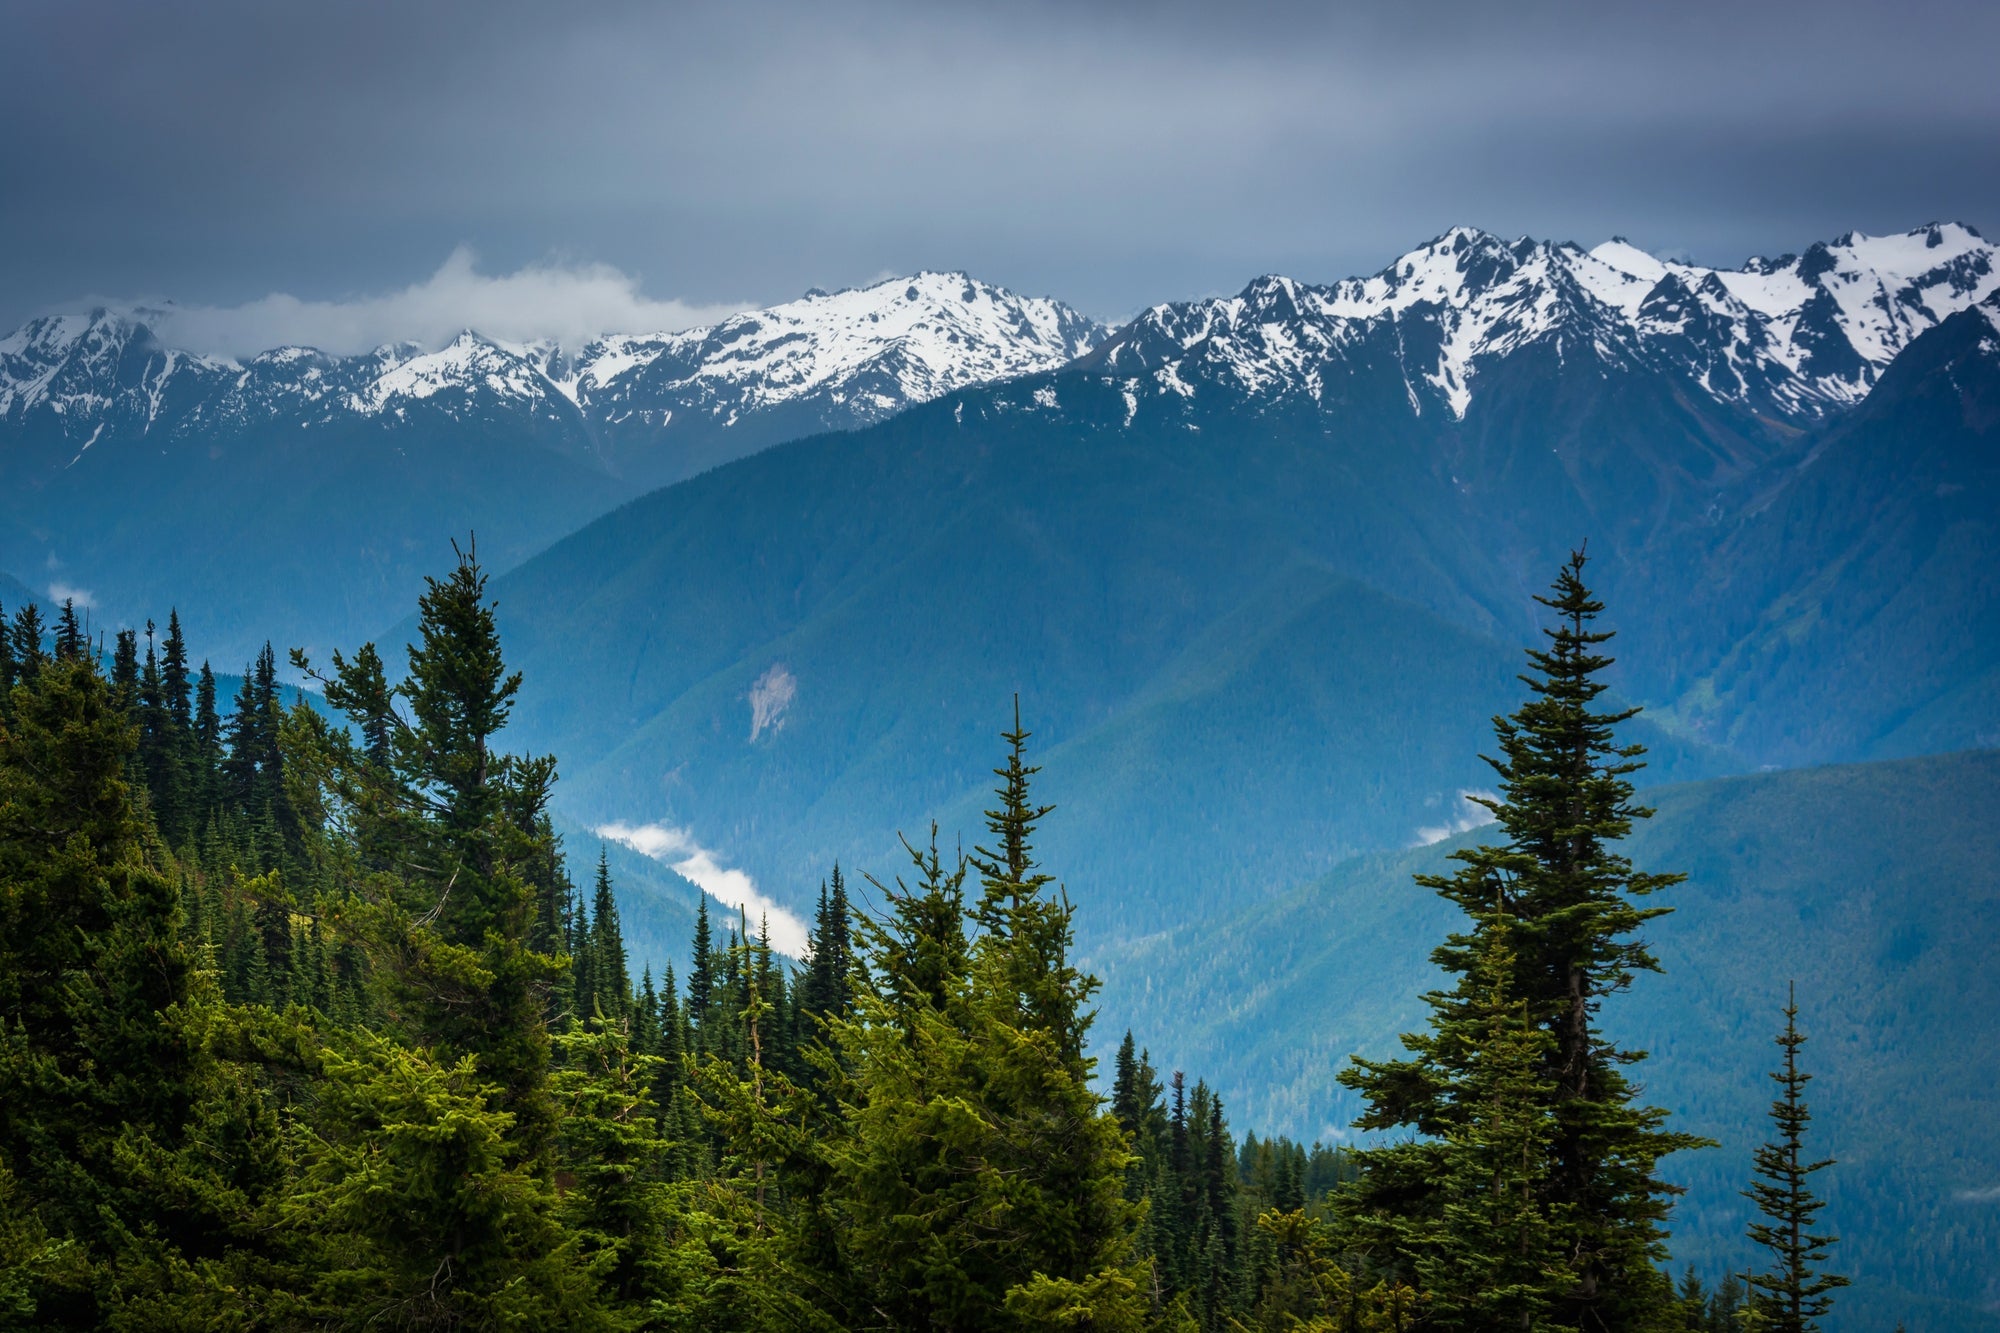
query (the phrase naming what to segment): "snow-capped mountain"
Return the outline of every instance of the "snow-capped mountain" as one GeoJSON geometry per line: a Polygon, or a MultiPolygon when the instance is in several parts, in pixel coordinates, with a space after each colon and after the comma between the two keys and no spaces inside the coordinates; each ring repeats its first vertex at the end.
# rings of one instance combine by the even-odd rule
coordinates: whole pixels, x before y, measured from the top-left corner
{"type": "Polygon", "coordinates": [[[958,388],[1055,367],[1091,349],[1107,331],[1057,301],[1022,297],[964,275],[928,272],[738,315],[711,327],[670,334],[607,335],[572,353],[552,344],[507,344],[467,330],[443,348],[391,345],[362,356],[334,357],[300,346],[274,349],[241,362],[170,349],[150,332],[145,309],[41,317],[0,341],[0,432],[43,441],[46,464],[67,468],[93,443],[119,435],[180,439],[228,436],[270,427],[311,428],[420,413],[428,419],[480,423],[502,417],[559,424],[585,438],[604,468],[646,487],[791,435],[863,425],[958,388]]]}
{"type": "Polygon", "coordinates": [[[1260,399],[1302,394],[1319,399],[1332,377],[1361,362],[1387,359],[1401,369],[1411,411],[1442,410],[1463,419],[1484,368],[1529,346],[1550,345],[1560,357],[1593,356],[1607,364],[1661,369],[1684,377],[1712,399],[1800,425],[1858,404],[1897,354],[1917,335],[2000,289],[2000,249],[1963,224],[1937,224],[1885,238],[1852,233],[1780,259],[1754,259],[1737,269],[1714,269],[1658,259],[1619,239],[1587,251],[1573,244],[1502,238],[1460,227],[1405,255],[1374,276],[1320,286],[1281,277],[1259,278],[1234,297],[1154,306],[1098,350],[1086,364],[1124,382],[1127,391],[1189,397],[1206,382],[1260,399]]]}

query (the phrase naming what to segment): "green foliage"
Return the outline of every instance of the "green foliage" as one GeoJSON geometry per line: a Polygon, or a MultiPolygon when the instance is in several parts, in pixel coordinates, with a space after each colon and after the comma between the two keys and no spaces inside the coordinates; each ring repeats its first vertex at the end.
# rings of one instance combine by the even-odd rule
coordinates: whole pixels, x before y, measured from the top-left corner
{"type": "Polygon", "coordinates": [[[1611,847],[1652,811],[1633,803],[1631,781],[1642,747],[1617,743],[1614,730],[1637,710],[1595,711],[1611,659],[1596,651],[1613,636],[1590,627],[1603,608],[1582,582],[1584,556],[1576,553],[1543,603],[1558,614],[1546,650],[1531,650],[1530,700],[1495,724],[1502,757],[1488,760],[1500,780],[1500,798],[1483,799],[1506,841],[1455,852],[1456,874],[1418,878],[1473,919],[1472,932],[1453,932],[1432,956],[1437,967],[1460,978],[1454,990],[1429,994],[1430,1031],[1405,1037],[1406,1060],[1356,1060],[1341,1080],[1368,1101],[1357,1127],[1369,1130],[1410,1129],[1422,1137],[1364,1151],[1359,1188],[1342,1205],[1353,1243],[1383,1248],[1439,1297],[1437,1316],[1474,1329],[1495,1317],[1573,1327],[1644,1328],[1667,1299],[1657,1264],[1666,1257],[1664,1222],[1675,1187],[1657,1176],[1659,1158],[1705,1141],[1664,1128],[1665,1111],[1639,1106],[1626,1070],[1644,1057],[1605,1038],[1599,1023],[1600,1006],[1658,963],[1635,931],[1668,911],[1635,902],[1683,877],[1639,872],[1611,847]]]}
{"type": "MultiPolygon", "coordinates": [[[[1363,1331],[1601,1325],[1711,1330],[1736,1316],[1742,1293],[1658,1275],[1665,1194],[1652,1163],[1687,1137],[1666,1133],[1620,1072],[1637,1058],[1599,1030],[1597,1003],[1655,964],[1631,932],[1658,913],[1627,901],[1666,884],[1610,850],[1642,815],[1625,780],[1636,752],[1611,740],[1626,712],[1595,713],[1593,603],[1570,568],[1553,604],[1564,612],[1529,705],[1501,724],[1504,846],[1464,852],[1459,873],[1425,880],[1473,921],[1435,956],[1458,987],[1428,996],[1436,1022],[1405,1060],[1358,1065],[1377,1123],[1417,1129],[1409,1141],[1350,1150],[1232,1133],[1219,1091],[1176,1070],[1166,1079],[1128,1031],[1104,1095],[1089,1044],[1098,982],[1075,958],[1075,906],[1037,857],[1044,819],[1017,705],[980,847],[947,856],[935,822],[873,917],[855,913],[838,866],[823,885],[803,966],[788,967],[742,913],[718,930],[701,898],[687,980],[631,976],[623,901],[605,848],[587,897],[574,888],[548,806],[555,764],[500,751],[517,690],[471,553],[424,594],[406,676],[394,682],[371,644],[318,676],[333,714],[284,703],[268,647],[242,679],[227,724],[171,613],[163,643],[121,635],[107,680],[63,627],[54,656],[25,610],[8,636],[0,730],[0,1323],[38,1329],[562,1328],[1363,1331]]],[[[1804,1104],[1791,1095],[1789,1155],[1759,1157],[1789,1205],[1815,1211],[1796,1150],[1804,1104]]]]}
{"type": "Polygon", "coordinates": [[[1770,1252],[1771,1269],[1744,1276],[1750,1292],[1748,1327],[1780,1333],[1814,1333],[1833,1306],[1832,1292],[1849,1285],[1848,1278],[1824,1271],[1826,1260],[1838,1237],[1812,1230],[1824,1203],[1811,1190],[1810,1177],[1835,1163],[1832,1159],[1806,1160],[1803,1139],[1812,1116],[1802,1094],[1812,1076],[1799,1069],[1797,1054],[1807,1038],[1797,1028],[1796,985],[1788,991],[1785,1030],[1775,1039],[1783,1053],[1783,1068],[1771,1075],[1781,1091],[1769,1110],[1776,1139],[1758,1148],[1754,1158],[1757,1176],[1747,1194],[1764,1217],[1750,1226],[1749,1237],[1770,1252]]]}
{"type": "Polygon", "coordinates": [[[581,1239],[557,1224],[551,1182],[520,1159],[514,1116],[498,1109],[504,1090],[479,1078],[472,1055],[445,1065],[383,1039],[359,1036],[351,1053],[329,1048],[315,1090],[317,1106],[297,1145],[299,1177],[278,1210],[283,1224],[302,1239],[307,1286],[290,1299],[290,1317],[336,1327],[561,1327],[588,1330],[615,1327],[602,1308],[597,1287],[604,1261],[585,1262],[581,1239]]]}

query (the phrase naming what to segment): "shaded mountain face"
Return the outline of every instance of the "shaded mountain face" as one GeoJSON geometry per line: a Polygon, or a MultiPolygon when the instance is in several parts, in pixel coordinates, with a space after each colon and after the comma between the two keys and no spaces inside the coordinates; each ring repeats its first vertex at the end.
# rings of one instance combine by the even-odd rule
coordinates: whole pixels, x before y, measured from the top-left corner
{"type": "Polygon", "coordinates": [[[139,313],[40,318],[0,342],[0,567],[50,571],[131,617],[179,602],[195,635],[242,654],[265,632],[302,644],[340,643],[377,630],[405,608],[451,535],[477,531],[488,562],[504,568],[628,498],[788,437],[867,424],[954,389],[1064,363],[1103,337],[1103,329],[1054,301],[1022,298],[959,274],[925,273],[856,291],[822,294],[680,334],[605,337],[572,354],[552,345],[502,343],[468,332],[439,350],[399,345],[348,358],[284,347],[239,362],[163,346],[139,313]]]}
{"type": "MultiPolygon", "coordinates": [[[[2000,1109],[1985,1052],[1999,1036],[2000,974],[1986,957],[2000,918],[2000,827],[1986,813],[2000,796],[2000,753],[1986,751],[1751,776],[1660,789],[1650,795],[1658,812],[1624,846],[1640,869],[1690,875],[1655,901],[1674,910],[1645,931],[1663,967],[1604,1004],[1611,1036],[1652,1055],[1636,1072],[1650,1102],[1675,1112],[1675,1127],[1716,1138],[1721,1147],[1668,1158],[1664,1176],[1690,1188],[1671,1219],[1674,1257],[1712,1275],[1745,1267],[1751,1151],[1763,1140],[1786,983],[1797,981],[1815,1153],[1840,1159],[1817,1186],[1830,1201],[1824,1229],[1842,1237],[1834,1266],[1857,1283],[1839,1299],[1840,1328],[2000,1329],[1991,1301],[1992,1186],[2000,1182],[2000,1109]]],[[[1448,853],[1483,836],[1476,830],[1430,848],[1361,858],[1287,894],[1172,925],[1090,957],[1105,979],[1097,1039],[1110,1044],[1129,1026],[1162,1070],[1183,1069],[1217,1087],[1237,1127],[1340,1142],[1360,1106],[1334,1079],[1353,1053],[1383,1058],[1426,1020],[1420,995],[1441,982],[1429,952],[1465,918],[1411,875],[1449,873],[1448,853]]]]}
{"type": "MultiPolygon", "coordinates": [[[[1052,865],[1091,898],[1096,939],[1140,935],[1224,901],[1269,895],[1364,849],[1398,846],[1461,816],[1461,793],[1485,786],[1489,718],[1518,701],[1521,646],[1538,642],[1535,598],[1569,549],[1586,540],[1617,639],[1616,688],[1644,705],[1656,779],[1967,745],[1993,730],[1993,488],[1971,475],[1990,454],[1984,410],[2000,374],[1985,340],[1993,300],[1990,249],[1961,228],[1935,228],[1884,246],[1861,238],[1721,277],[1858,287],[1853,255],[1938,256],[1932,268],[1873,276],[1898,318],[1837,324],[1863,370],[1835,375],[1787,368],[1815,295],[1763,320],[1767,391],[1715,393],[1715,372],[1669,351],[1640,316],[1647,297],[1610,301],[1611,265],[1577,250],[1454,234],[1427,248],[1433,276],[1412,296],[1423,266],[1317,293],[1272,280],[1227,301],[1157,309],[1068,367],[950,395],[862,431],[789,443],[644,498],[561,542],[499,583],[503,624],[529,675],[521,725],[565,757],[578,818],[672,822],[796,904],[834,858],[880,872],[897,864],[894,834],[934,818],[976,842],[999,731],[1019,690],[1052,798],[1069,807],[1043,844],[1052,865]]],[[[1733,343],[1717,363],[1753,364],[1733,343]]]]}

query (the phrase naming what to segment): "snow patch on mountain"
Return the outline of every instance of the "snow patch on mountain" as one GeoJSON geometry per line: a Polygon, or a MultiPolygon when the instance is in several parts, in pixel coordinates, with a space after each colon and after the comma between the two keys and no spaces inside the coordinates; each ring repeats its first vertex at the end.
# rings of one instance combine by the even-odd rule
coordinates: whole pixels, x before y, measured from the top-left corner
{"type": "Polygon", "coordinates": [[[1317,287],[1281,277],[1259,278],[1234,297],[1155,306],[1121,331],[1091,361],[1111,379],[1142,370],[1163,391],[1190,398],[1205,379],[1254,398],[1303,393],[1319,399],[1328,372],[1378,340],[1402,363],[1412,410],[1420,414],[1428,397],[1461,419],[1470,407],[1481,367],[1532,345],[1551,342],[1560,356],[1586,351],[1609,364],[1650,364],[1680,371],[1714,398],[1790,419],[1812,419],[1859,403],[1908,342],[1938,322],[2000,290],[2000,253],[1969,226],[1938,223],[1893,237],[1853,234],[1774,260],[1752,259],[1739,269],[1716,269],[1658,259],[1619,239],[1586,251],[1573,244],[1499,238],[1472,228],[1455,228],[1370,276],[1317,287]]]}
{"type": "Polygon", "coordinates": [[[960,388],[1058,367],[1102,341],[1108,330],[1054,300],[1021,297],[961,273],[922,273],[840,292],[813,292],[800,300],[678,333],[631,333],[596,338],[573,353],[553,341],[508,342],[465,329],[443,345],[389,344],[364,354],[335,356],[301,345],[273,348],[241,362],[162,346],[140,309],[42,317],[0,340],[0,426],[27,427],[32,419],[62,439],[80,440],[104,429],[143,435],[159,428],[184,434],[270,424],[307,426],[425,409],[470,419],[493,413],[566,418],[588,430],[631,422],[656,431],[694,412],[724,429],[755,413],[790,405],[804,411],[799,430],[861,426],[960,388]]]}

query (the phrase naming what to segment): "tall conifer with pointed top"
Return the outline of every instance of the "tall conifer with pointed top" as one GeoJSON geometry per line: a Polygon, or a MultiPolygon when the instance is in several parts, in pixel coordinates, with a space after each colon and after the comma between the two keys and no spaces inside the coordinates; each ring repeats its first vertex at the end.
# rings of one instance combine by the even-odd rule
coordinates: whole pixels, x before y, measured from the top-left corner
{"type": "Polygon", "coordinates": [[[47,660],[44,638],[44,628],[39,607],[31,600],[17,609],[10,631],[13,658],[18,680],[31,680],[47,660]]]}
{"type": "MultiPolygon", "coordinates": [[[[530,947],[536,892],[525,871],[546,854],[546,808],[556,771],[553,757],[519,757],[498,752],[495,742],[510,716],[521,678],[507,671],[484,575],[473,551],[454,547],[458,563],[444,578],[429,578],[419,602],[418,641],[407,648],[409,675],[392,691],[388,764],[375,763],[349,738],[300,711],[290,725],[296,742],[313,750],[315,770],[326,775],[326,798],[384,869],[368,876],[369,921],[378,967],[414,1040],[453,1056],[477,1055],[481,1076],[497,1085],[496,1108],[512,1116],[512,1143],[526,1158],[539,1161],[548,1148],[554,1120],[546,1089],[549,1041],[544,1021],[545,1001],[559,964],[530,947]]],[[[326,702],[359,729],[382,714],[377,673],[336,653],[323,676],[296,650],[293,663],[322,683],[326,702]]],[[[267,655],[257,664],[252,701],[275,694],[275,670],[267,655]]]]}
{"type": "Polygon", "coordinates": [[[601,848],[596,874],[591,917],[594,999],[598,1012],[607,1021],[620,1024],[629,1017],[631,994],[627,955],[605,851],[601,848]]]}
{"type": "Polygon", "coordinates": [[[65,598],[57,619],[54,642],[54,655],[57,661],[81,661],[86,653],[86,643],[83,630],[76,614],[73,598],[65,598]]]}
{"type": "Polygon", "coordinates": [[[1825,1204],[1811,1189],[1810,1176],[1834,1164],[1834,1159],[1808,1160],[1803,1141],[1811,1116],[1803,1092],[1813,1076],[1800,1070],[1797,1056],[1807,1038],[1797,1028],[1796,984],[1789,986],[1784,1029],[1775,1039],[1783,1054],[1782,1068],[1769,1076],[1781,1089],[1769,1112],[1776,1137],[1755,1151],[1756,1180],[1746,1193],[1766,1220],[1751,1224],[1748,1237],[1771,1252],[1771,1267],[1765,1272],[1744,1275],[1750,1291],[1751,1327],[1773,1333],[1813,1333],[1833,1306],[1833,1292],[1850,1284],[1848,1278],[1825,1272],[1825,1263],[1839,1237],[1814,1231],[1815,1219],[1825,1204]]]}
{"type": "Polygon", "coordinates": [[[709,1042],[711,1024],[710,1017],[715,997],[715,972],[713,942],[706,892],[700,893],[695,929],[691,944],[691,962],[688,986],[688,1003],[687,1018],[696,1039],[696,1050],[705,1051],[712,1049],[709,1042]]]}
{"type": "Polygon", "coordinates": [[[1615,730],[1638,710],[1599,708],[1610,633],[1594,626],[1603,608],[1582,580],[1586,558],[1579,550],[1566,563],[1543,604],[1557,615],[1545,648],[1530,650],[1529,702],[1495,723],[1500,754],[1487,760],[1499,777],[1500,797],[1486,802],[1505,841],[1456,852],[1457,873],[1417,880],[1458,905],[1474,923],[1472,931],[1452,933],[1432,957],[1458,984],[1426,997],[1432,1011],[1430,1032],[1405,1036],[1408,1059],[1355,1062],[1340,1078],[1368,1102],[1358,1127],[1371,1130],[1415,1129],[1421,1136],[1357,1153],[1362,1178],[1341,1204],[1352,1241],[1387,1248],[1406,1270],[1436,1260],[1443,1210],[1456,1202],[1435,1183],[1453,1177],[1455,1155],[1478,1143],[1490,1108],[1475,1093],[1476,1074],[1492,1056],[1489,985],[1478,976],[1487,932],[1504,919],[1515,962],[1505,1004],[1518,1004],[1547,1042],[1539,1073],[1547,1092],[1534,1109],[1544,1122],[1538,1208],[1550,1229],[1549,1249],[1575,1256],[1574,1281],[1549,1317],[1557,1327],[1640,1328],[1671,1301],[1670,1285],[1656,1265],[1665,1257],[1663,1223],[1677,1189],[1659,1177],[1660,1158],[1706,1141],[1665,1128],[1666,1112],[1643,1106],[1627,1071],[1644,1055],[1610,1043],[1599,1026],[1600,1006],[1658,963],[1635,931],[1671,909],[1641,904],[1683,876],[1638,871],[1615,847],[1650,810],[1634,802],[1631,780],[1644,749],[1619,742],[1615,730]]]}

